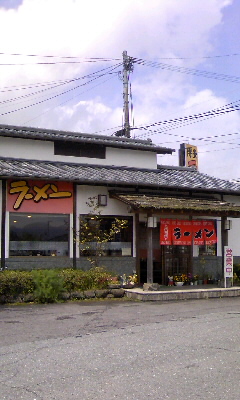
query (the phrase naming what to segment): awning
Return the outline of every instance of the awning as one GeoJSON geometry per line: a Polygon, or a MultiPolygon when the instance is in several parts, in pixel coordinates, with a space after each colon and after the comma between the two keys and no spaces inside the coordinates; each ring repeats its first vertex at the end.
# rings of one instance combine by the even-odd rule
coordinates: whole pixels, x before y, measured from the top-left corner
{"type": "Polygon", "coordinates": [[[204,199],[206,198],[180,197],[164,197],[156,195],[134,194],[120,194],[114,193],[110,196],[125,203],[130,207],[130,212],[136,212],[160,214],[174,214],[203,215],[236,217],[240,217],[240,206],[233,203],[230,203],[213,198],[204,199]]]}

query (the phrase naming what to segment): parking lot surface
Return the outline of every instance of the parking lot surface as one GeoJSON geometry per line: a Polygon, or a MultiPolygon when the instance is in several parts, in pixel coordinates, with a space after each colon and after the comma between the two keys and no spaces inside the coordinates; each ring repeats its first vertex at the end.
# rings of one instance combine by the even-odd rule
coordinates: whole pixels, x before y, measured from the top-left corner
{"type": "Polygon", "coordinates": [[[45,305],[0,306],[0,371],[0,400],[54,400],[80,399],[86,400],[103,398],[107,400],[116,399],[142,400],[151,399],[166,399],[177,400],[194,399],[235,400],[240,398],[239,378],[240,372],[239,362],[240,352],[239,330],[240,326],[240,298],[227,298],[223,299],[200,300],[171,302],[151,302],[147,303],[128,301],[94,301],[45,305]]]}

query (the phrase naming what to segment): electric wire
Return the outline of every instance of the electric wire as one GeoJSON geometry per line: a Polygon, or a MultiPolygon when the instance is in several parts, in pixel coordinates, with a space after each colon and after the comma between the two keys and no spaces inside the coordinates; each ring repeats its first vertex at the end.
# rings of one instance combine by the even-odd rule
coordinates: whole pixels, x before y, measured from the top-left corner
{"type": "MultiPolygon", "coordinates": [[[[144,130],[148,130],[152,127],[159,128],[154,130],[154,134],[161,133],[165,132],[169,130],[178,128],[198,122],[215,117],[221,115],[227,114],[231,112],[238,111],[240,110],[240,100],[237,100],[221,107],[205,112],[201,113],[173,119],[161,121],[150,124],[137,127],[132,129],[144,130]]],[[[138,137],[148,136],[148,133],[138,135],[138,137]]]]}
{"type": "MultiPolygon", "coordinates": [[[[50,58],[71,59],[78,59],[83,57],[75,56],[69,56],[49,55],[32,54],[12,53],[8,53],[0,52],[0,55],[11,56],[16,56],[33,57],[50,58]]],[[[216,55],[209,56],[189,57],[160,57],[157,59],[172,59],[176,60],[201,59],[207,59],[218,58],[231,57],[240,56],[240,53],[234,53],[230,54],[216,55]]],[[[109,61],[116,61],[120,60],[120,58],[116,58],[98,57],[91,57],[89,58],[83,58],[85,59],[109,61]]]]}
{"type": "Polygon", "coordinates": [[[50,58],[70,59],[80,59],[87,60],[106,61],[117,61],[121,60],[120,58],[116,58],[100,57],[84,57],[84,58],[77,56],[67,56],[51,55],[47,55],[31,54],[13,53],[8,53],[0,52],[0,55],[11,56],[18,56],[31,57],[50,58]]]}
{"type": "MultiPolygon", "coordinates": [[[[85,85],[90,83],[95,80],[107,74],[109,74],[109,72],[107,73],[100,75],[102,76],[93,77],[92,80],[82,84],[83,85],[78,85],[75,87],[60,93],[43,100],[39,101],[36,102],[26,106],[17,108],[18,109],[8,111],[4,113],[1,113],[0,116],[7,115],[12,113],[17,112],[30,107],[41,104],[47,101],[49,101],[58,97],[65,94],[77,89],[78,88],[85,85]]],[[[119,67],[119,65],[112,67],[112,71],[117,68],[119,67]]],[[[116,73],[117,75],[117,72],[116,73]]]]}
{"type": "MultiPolygon", "coordinates": [[[[73,82],[80,79],[87,78],[91,77],[103,71],[108,71],[106,70],[111,69],[115,66],[111,66],[104,68],[86,75],[83,77],[74,78],[62,80],[52,81],[43,82],[39,82],[34,84],[26,85],[25,84],[16,86],[9,86],[2,88],[8,90],[0,90],[1,94],[2,93],[19,90],[23,90],[35,88],[40,87],[44,87],[50,85],[55,85],[69,83],[73,82]]],[[[122,63],[118,63],[120,64],[116,64],[118,67],[122,66],[122,63]]]]}
{"type": "Polygon", "coordinates": [[[134,63],[139,65],[167,70],[180,73],[193,75],[197,76],[201,76],[207,78],[215,79],[220,80],[236,83],[240,83],[240,77],[227,75],[223,74],[219,74],[215,72],[203,71],[195,69],[167,64],[154,61],[148,61],[143,59],[131,57],[133,62],[134,63]]]}
{"type": "MultiPolygon", "coordinates": [[[[17,97],[1,101],[0,102],[0,106],[1,104],[5,105],[9,103],[14,102],[17,100],[18,100],[30,97],[36,95],[41,94],[49,90],[54,89],[58,87],[62,86],[66,84],[72,83],[80,80],[89,78],[89,77],[93,75],[86,75],[86,76],[73,79],[70,81],[59,84],[54,85],[38,91],[22,95],[23,96],[17,96],[17,97]]],[[[116,72],[108,72],[104,74],[102,74],[97,76],[96,79],[108,74],[116,74],[116,72]]],[[[86,84],[90,83],[88,82],[84,83],[86,84]]],[[[92,81],[91,79],[90,82],[92,81]]]]}
{"type": "MultiPolygon", "coordinates": [[[[200,147],[205,145],[205,143],[200,143],[202,142],[208,142],[207,144],[208,146],[218,144],[224,144],[229,145],[240,146],[240,143],[236,143],[231,141],[215,140],[211,140],[211,137],[201,138],[190,138],[186,136],[182,136],[183,139],[179,140],[169,141],[165,141],[164,139],[164,145],[168,144],[169,145],[177,143],[182,143],[184,138],[184,142],[187,143],[195,141],[196,142],[200,141],[201,142],[196,144],[198,145],[196,146],[200,147]]],[[[236,140],[240,140],[240,136],[239,138],[236,138],[236,140]]],[[[229,136],[235,134],[228,134],[229,136]]],[[[219,137],[223,136],[224,135],[219,135],[219,137]]],[[[239,135],[240,135],[239,133],[235,133],[239,135]]],[[[216,137],[218,136],[213,136],[216,137]]]]}
{"type": "Polygon", "coordinates": [[[238,53],[234,53],[232,54],[218,55],[208,56],[190,57],[158,57],[158,59],[171,60],[186,60],[203,59],[211,59],[218,58],[231,57],[240,56],[240,54],[238,53]]]}
{"type": "Polygon", "coordinates": [[[83,58],[84,57],[72,56],[62,56],[48,55],[26,54],[26,55],[18,53],[11,53],[9,54],[1,52],[0,55],[11,56],[32,57],[42,58],[53,59],[60,59],[60,61],[38,61],[29,63],[25,62],[16,63],[10,62],[0,63],[0,66],[20,66],[47,65],[68,64],[79,64],[86,63],[107,62],[120,61],[120,59],[118,58],[95,57],[83,58]]]}
{"type": "MultiPolygon", "coordinates": [[[[49,62],[45,62],[27,63],[0,63],[0,66],[25,66],[42,65],[48,65],[71,64],[81,64],[86,62],[90,63],[97,62],[92,60],[93,61],[87,60],[89,61],[67,61],[49,62]]],[[[104,61],[108,61],[106,60],[101,60],[104,61]]]]}
{"type": "MultiPolygon", "coordinates": [[[[181,143],[183,140],[188,141],[200,141],[207,142],[218,143],[220,142],[213,139],[215,138],[219,138],[228,136],[239,135],[239,132],[226,134],[220,135],[215,135],[204,137],[196,138],[198,137],[188,137],[185,135],[181,135],[172,133],[168,133],[162,132],[162,134],[163,134],[175,137],[182,138],[181,143]]],[[[234,144],[236,143],[228,142],[221,142],[223,143],[234,144]]],[[[150,130],[151,134],[155,132],[150,130]]],[[[170,143],[165,141],[164,141],[164,143],[170,143]]]]}
{"type": "MultiPolygon", "coordinates": [[[[114,78],[114,76],[111,76],[111,77],[102,82],[101,82],[86,90],[74,96],[69,99],[65,100],[65,101],[60,103],[60,104],[55,105],[47,110],[28,120],[23,123],[25,124],[47,113],[53,109],[57,107],[59,107],[68,102],[69,102],[75,98],[78,97],[84,93],[88,92],[88,91],[92,90],[96,87],[114,78]]],[[[107,130],[111,130],[116,128],[108,128],[110,129],[105,129],[107,130]]]]}
{"type": "MultiPolygon", "coordinates": [[[[234,102],[220,108],[202,113],[174,119],[167,121],[161,121],[148,125],[135,128],[134,129],[144,130],[148,129],[148,133],[155,134],[164,133],[165,135],[166,130],[175,129],[181,127],[220,115],[235,111],[240,111],[240,104],[234,104],[234,102]],[[160,125],[160,129],[149,130],[150,127],[156,127],[160,125]]],[[[232,76],[210,72],[197,70],[183,67],[179,67],[171,65],[144,60],[139,58],[135,58],[131,57],[134,63],[150,67],[165,69],[178,72],[206,77],[215,79],[231,81],[231,82],[240,83],[240,78],[232,76]]],[[[45,64],[72,63],[105,61],[121,60],[119,59],[112,59],[102,58],[85,58],[80,61],[65,61],[45,63],[46,62],[37,62],[36,64],[45,64]]],[[[4,113],[0,115],[4,115],[24,109],[41,103],[62,95],[87,84],[98,78],[94,78],[88,82],[49,98],[22,108],[4,113]]],[[[61,81],[57,84],[46,89],[40,90],[40,91],[16,98],[7,100],[4,102],[10,102],[22,98],[35,95],[47,90],[72,82],[79,79],[85,79],[83,77],[72,80],[61,81]]],[[[58,58],[63,59],[79,59],[79,57],[65,56],[55,56],[51,55],[45,56],[41,56],[34,54],[24,55],[30,57],[58,58]]],[[[204,140],[210,141],[208,138],[189,138],[189,140],[204,140]]],[[[217,57],[225,57],[236,56],[240,54],[231,54],[233,55],[214,56],[217,57]]],[[[23,54],[16,53],[12,53],[11,56],[23,56],[23,54]]],[[[41,83],[38,85],[49,85],[52,83],[41,83]]],[[[13,65],[34,65],[32,64],[10,64],[13,65]]],[[[137,137],[150,135],[145,133],[137,137]]],[[[180,135],[168,134],[170,135],[179,137],[180,135]]],[[[133,112],[133,105],[131,102],[131,109],[133,112]]],[[[5,53],[0,53],[0,55],[8,55],[5,53]]],[[[209,56],[201,58],[214,58],[209,56]]],[[[130,87],[130,94],[132,97],[131,89],[130,87]]],[[[187,59],[185,58],[177,58],[180,59],[187,59]]],[[[101,78],[103,74],[98,77],[101,78]]],[[[180,137],[185,138],[184,136],[180,136],[180,137]]],[[[172,57],[167,59],[173,59],[172,57]]],[[[122,64],[118,64],[119,67],[122,64]]],[[[216,134],[214,137],[218,137],[216,134]]],[[[19,90],[18,88],[14,90],[19,90]]],[[[71,99],[66,101],[70,101],[71,99]]]]}

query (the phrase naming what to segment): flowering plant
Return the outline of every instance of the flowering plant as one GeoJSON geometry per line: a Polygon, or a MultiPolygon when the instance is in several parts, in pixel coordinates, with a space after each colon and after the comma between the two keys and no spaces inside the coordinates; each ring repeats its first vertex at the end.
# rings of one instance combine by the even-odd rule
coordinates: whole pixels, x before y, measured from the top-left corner
{"type": "Polygon", "coordinates": [[[173,278],[174,281],[177,282],[186,282],[188,278],[187,279],[187,275],[183,274],[179,274],[181,275],[175,275],[173,278]]]}
{"type": "Polygon", "coordinates": [[[136,282],[137,284],[137,274],[135,273],[132,275],[126,276],[128,275],[124,274],[120,277],[120,281],[121,281],[123,285],[129,284],[134,285],[136,282]]]}
{"type": "Polygon", "coordinates": [[[128,276],[128,279],[129,283],[135,284],[136,282],[137,284],[137,274],[135,273],[132,275],[128,276]]]}

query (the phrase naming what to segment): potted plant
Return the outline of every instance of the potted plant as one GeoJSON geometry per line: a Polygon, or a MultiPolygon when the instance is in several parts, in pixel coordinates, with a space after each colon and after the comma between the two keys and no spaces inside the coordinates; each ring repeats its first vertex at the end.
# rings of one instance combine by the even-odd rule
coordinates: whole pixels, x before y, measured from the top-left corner
{"type": "Polygon", "coordinates": [[[198,285],[199,277],[198,275],[194,275],[193,280],[194,278],[194,285],[198,285]]]}
{"type": "Polygon", "coordinates": [[[184,286],[182,285],[186,282],[187,276],[184,274],[178,274],[180,275],[175,275],[173,278],[174,284],[177,286],[184,286]]]}
{"type": "Polygon", "coordinates": [[[124,288],[133,288],[138,281],[137,274],[135,273],[132,275],[126,276],[128,275],[124,274],[120,277],[121,286],[124,288]]]}
{"type": "Polygon", "coordinates": [[[188,273],[187,278],[187,283],[191,285],[195,284],[194,283],[194,276],[190,273],[188,273]]]}

